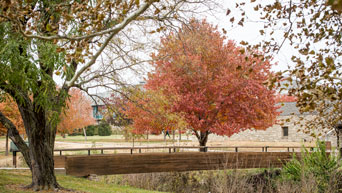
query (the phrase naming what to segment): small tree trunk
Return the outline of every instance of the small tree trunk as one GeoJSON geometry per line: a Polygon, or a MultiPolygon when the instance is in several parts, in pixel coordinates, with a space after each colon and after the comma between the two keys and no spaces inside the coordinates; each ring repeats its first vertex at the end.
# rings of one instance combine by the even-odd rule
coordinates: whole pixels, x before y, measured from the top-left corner
{"type": "Polygon", "coordinates": [[[85,137],[85,141],[87,141],[87,137],[85,128],[83,128],[84,135],[85,137]]]}
{"type": "MultiPolygon", "coordinates": [[[[198,138],[199,144],[201,146],[206,146],[207,141],[208,139],[209,131],[202,132],[202,130],[199,135],[197,131],[194,131],[197,138],[198,138]]],[[[207,152],[207,148],[200,148],[199,151],[202,152],[207,152]]]]}
{"type": "Polygon", "coordinates": [[[6,142],[5,147],[6,145],[5,150],[5,156],[8,156],[9,154],[9,149],[8,144],[9,140],[8,137],[9,139],[8,130],[6,133],[6,142]]]}
{"type": "MultiPolygon", "coordinates": [[[[200,146],[206,146],[207,141],[205,140],[201,140],[203,141],[199,141],[200,146]]],[[[207,152],[207,148],[200,148],[200,152],[207,152]]]]}
{"type": "Polygon", "coordinates": [[[179,141],[181,141],[181,130],[179,128],[178,132],[179,130],[179,141]]]}

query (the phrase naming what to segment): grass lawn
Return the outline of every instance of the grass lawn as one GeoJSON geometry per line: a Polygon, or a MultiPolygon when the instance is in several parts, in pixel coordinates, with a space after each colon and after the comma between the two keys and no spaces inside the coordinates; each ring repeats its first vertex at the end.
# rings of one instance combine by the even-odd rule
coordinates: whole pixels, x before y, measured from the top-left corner
{"type": "MultiPolygon", "coordinates": [[[[134,188],[130,187],[113,185],[100,182],[90,181],[86,179],[62,175],[57,175],[58,182],[64,187],[70,189],[81,192],[107,193],[111,192],[126,193],[148,193],[153,191],[134,188]]],[[[8,171],[0,170],[0,193],[26,193],[31,191],[26,190],[19,188],[21,187],[30,184],[31,180],[31,173],[28,171],[8,171]]]]}

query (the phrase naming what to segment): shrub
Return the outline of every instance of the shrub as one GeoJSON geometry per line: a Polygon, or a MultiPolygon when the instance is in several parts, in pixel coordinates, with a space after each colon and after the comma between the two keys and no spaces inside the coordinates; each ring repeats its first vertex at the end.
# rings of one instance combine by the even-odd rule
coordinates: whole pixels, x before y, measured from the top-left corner
{"type": "Polygon", "coordinates": [[[104,122],[102,123],[98,126],[98,135],[101,136],[110,136],[112,133],[110,125],[107,123],[104,122]]]}
{"type": "Polygon", "coordinates": [[[325,144],[324,142],[317,141],[317,149],[313,152],[309,152],[305,149],[303,149],[301,158],[302,159],[298,160],[295,155],[294,155],[292,160],[286,163],[282,171],[282,179],[286,180],[290,180],[296,182],[303,182],[308,180],[312,177],[314,179],[320,192],[324,192],[328,189],[329,183],[333,174],[337,172],[340,165],[339,160],[336,156],[327,154],[325,144]]]}
{"type": "Polygon", "coordinates": [[[74,136],[83,135],[83,130],[81,129],[75,129],[70,133],[69,132],[68,136],[74,136]]]}
{"type": "MultiPolygon", "coordinates": [[[[89,136],[94,136],[95,132],[95,130],[96,126],[94,125],[89,125],[91,126],[87,126],[86,129],[86,135],[89,136]]],[[[84,135],[83,133],[82,135],[84,135]]]]}
{"type": "Polygon", "coordinates": [[[78,132],[74,132],[67,135],[70,136],[75,136],[82,135],[82,134],[78,132]]]}

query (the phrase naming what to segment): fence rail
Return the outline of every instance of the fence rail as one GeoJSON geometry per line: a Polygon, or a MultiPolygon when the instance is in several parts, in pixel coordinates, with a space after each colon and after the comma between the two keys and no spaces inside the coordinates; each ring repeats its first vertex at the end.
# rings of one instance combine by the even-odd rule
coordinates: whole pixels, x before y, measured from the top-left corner
{"type": "MultiPolygon", "coordinates": [[[[92,151],[101,151],[100,155],[106,153],[103,151],[114,150],[130,150],[130,155],[137,151],[141,154],[146,154],[152,152],[144,152],[141,150],[168,150],[168,154],[180,152],[181,148],[183,150],[198,150],[202,149],[209,153],[220,152],[224,153],[231,152],[245,152],[243,153],[253,152],[298,152],[298,149],[306,148],[310,151],[314,151],[316,146],[312,145],[306,146],[272,146],[153,146],[148,147],[144,146],[128,147],[101,147],[79,148],[72,148],[58,149],[54,149],[54,152],[59,152],[59,156],[54,156],[55,164],[59,167],[65,167],[65,162],[66,156],[62,154],[64,152],[87,151],[90,156],[92,151]],[[250,151],[251,148],[257,151],[250,151]],[[279,151],[280,148],[283,151],[279,151]]],[[[13,164],[16,168],[16,155],[18,151],[13,151],[13,164]]],[[[327,152],[331,152],[331,142],[326,142],[326,146],[327,152]]],[[[100,154],[98,153],[92,153],[95,154],[100,154]]],[[[187,151],[190,152],[192,151],[187,151]]]]}
{"type": "MultiPolygon", "coordinates": [[[[295,149],[300,149],[305,148],[311,150],[309,151],[313,151],[316,146],[311,145],[313,146],[162,146],[146,147],[142,146],[132,147],[102,147],[84,148],[56,149],[53,151],[58,152],[59,152],[59,155],[63,155],[62,151],[63,152],[70,151],[87,151],[89,156],[91,153],[91,151],[101,151],[101,155],[102,153],[103,155],[105,150],[129,150],[132,155],[136,149],[139,153],[143,153],[142,150],[155,150],[159,149],[160,150],[168,150],[169,153],[180,151],[181,149],[185,150],[186,149],[190,150],[191,149],[201,149],[205,151],[203,152],[209,152],[207,151],[221,149],[221,150],[228,149],[233,149],[233,151],[238,152],[242,149],[253,149],[260,150],[260,152],[267,152],[271,149],[282,149],[288,152],[295,152],[295,149]]],[[[326,143],[327,150],[330,151],[331,149],[331,145],[330,143],[326,143]]]]}

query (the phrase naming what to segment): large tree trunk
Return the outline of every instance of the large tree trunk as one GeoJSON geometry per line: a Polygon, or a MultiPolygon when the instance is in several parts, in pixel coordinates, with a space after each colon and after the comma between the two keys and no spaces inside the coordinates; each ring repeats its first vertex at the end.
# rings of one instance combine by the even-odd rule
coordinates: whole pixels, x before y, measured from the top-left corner
{"type": "MultiPolygon", "coordinates": [[[[30,103],[29,105],[25,107],[18,105],[20,111],[22,116],[29,144],[28,150],[29,154],[24,156],[25,160],[30,163],[30,167],[32,174],[32,183],[28,187],[36,191],[43,190],[51,190],[62,189],[57,182],[54,171],[54,162],[53,157],[54,143],[56,135],[56,124],[53,124],[49,121],[44,109],[30,108],[30,105],[35,106],[30,103]]],[[[19,148],[20,152],[21,150],[20,146],[19,148]]]]}
{"type": "MultiPolygon", "coordinates": [[[[53,149],[54,147],[46,137],[44,132],[35,132],[29,139],[29,147],[30,157],[32,165],[31,167],[32,177],[32,184],[30,185],[34,190],[55,189],[59,189],[60,187],[56,179],[54,171],[53,149]]],[[[46,133],[50,129],[45,129],[46,133]]]]}

